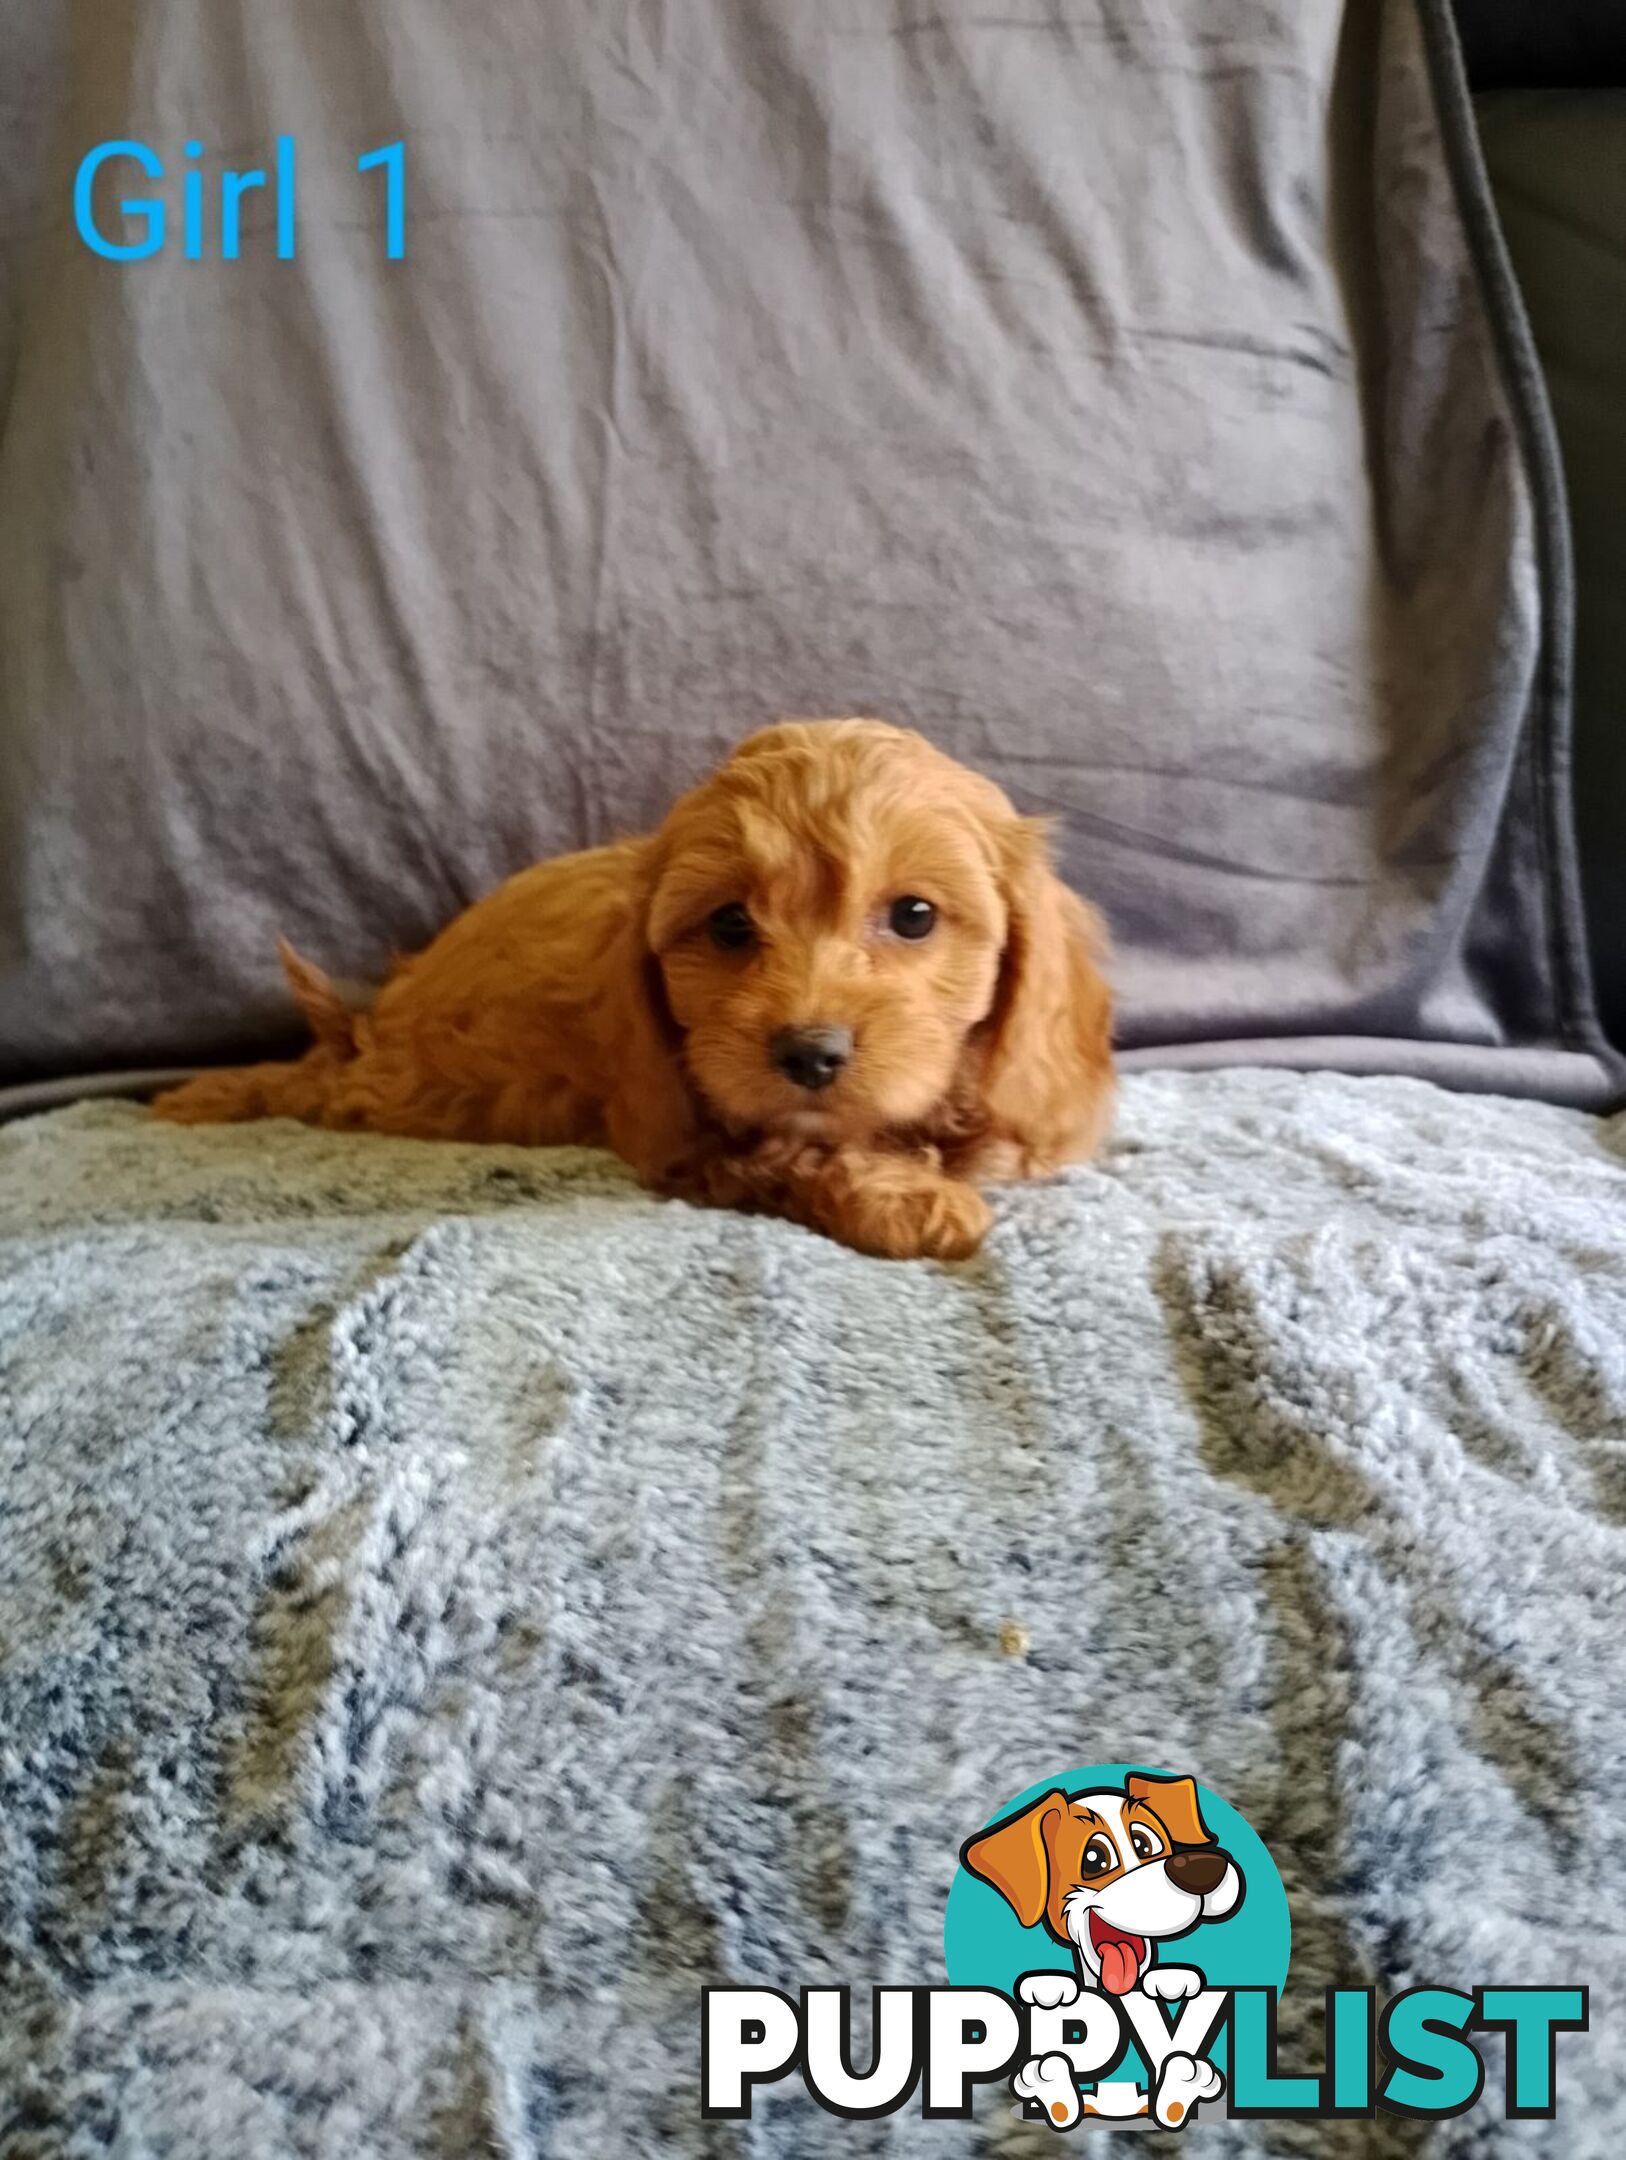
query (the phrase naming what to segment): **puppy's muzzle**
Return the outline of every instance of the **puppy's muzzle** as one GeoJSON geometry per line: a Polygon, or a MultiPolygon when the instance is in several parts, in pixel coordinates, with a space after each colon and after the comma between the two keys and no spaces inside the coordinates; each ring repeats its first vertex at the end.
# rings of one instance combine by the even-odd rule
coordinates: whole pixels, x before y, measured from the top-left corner
{"type": "Polygon", "coordinates": [[[821,1026],[779,1029],[770,1042],[770,1054],[775,1068],[797,1086],[815,1093],[829,1086],[852,1057],[853,1033],[845,1027],[821,1026]]]}
{"type": "Polygon", "coordinates": [[[1175,1851],[1163,1861],[1166,1872],[1177,1888],[1197,1897],[1202,1897],[1216,1890],[1224,1878],[1229,1862],[1229,1856],[1216,1848],[1175,1851]]]}

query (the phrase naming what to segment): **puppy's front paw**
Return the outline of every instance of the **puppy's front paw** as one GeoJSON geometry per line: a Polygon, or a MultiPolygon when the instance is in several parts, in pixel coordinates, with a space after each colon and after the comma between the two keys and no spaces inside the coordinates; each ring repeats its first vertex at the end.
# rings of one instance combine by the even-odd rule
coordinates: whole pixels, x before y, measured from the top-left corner
{"type": "Polygon", "coordinates": [[[834,1234],[860,1251],[885,1258],[957,1260],[969,1257],[979,1248],[992,1222],[991,1211],[977,1189],[908,1164],[879,1158],[844,1182],[829,1224],[834,1234]]]}
{"type": "Polygon", "coordinates": [[[991,1224],[991,1211],[976,1189],[946,1184],[906,1195],[890,1195],[856,1210],[854,1243],[861,1249],[888,1258],[927,1258],[948,1261],[967,1259],[978,1250],[991,1224]]]}
{"type": "Polygon", "coordinates": [[[172,1124],[191,1125],[244,1122],[269,1113],[263,1074],[252,1069],[207,1070],[155,1097],[150,1105],[153,1117],[172,1124]]]}
{"type": "Polygon", "coordinates": [[[905,1211],[905,1244],[923,1257],[952,1261],[968,1258],[979,1249],[991,1226],[992,1216],[988,1203],[974,1187],[945,1180],[915,1208],[905,1211]]]}

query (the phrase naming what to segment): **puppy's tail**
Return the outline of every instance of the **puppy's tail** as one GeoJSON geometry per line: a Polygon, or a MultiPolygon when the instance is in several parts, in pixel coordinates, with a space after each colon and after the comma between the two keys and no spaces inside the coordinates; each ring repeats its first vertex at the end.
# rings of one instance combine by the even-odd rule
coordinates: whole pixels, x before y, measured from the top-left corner
{"type": "Polygon", "coordinates": [[[339,1071],[357,1055],[357,1014],[330,978],[279,937],[278,952],[290,989],[315,1038],[311,1049],[298,1061],[261,1063],[248,1067],[206,1070],[154,1099],[154,1114],[165,1121],[186,1124],[230,1123],[285,1115],[312,1123],[324,1123],[339,1071]]]}
{"type": "Polygon", "coordinates": [[[277,950],[289,987],[319,1046],[344,1061],[356,1054],[356,1016],[329,975],[296,951],[286,938],[278,937],[277,950]]]}

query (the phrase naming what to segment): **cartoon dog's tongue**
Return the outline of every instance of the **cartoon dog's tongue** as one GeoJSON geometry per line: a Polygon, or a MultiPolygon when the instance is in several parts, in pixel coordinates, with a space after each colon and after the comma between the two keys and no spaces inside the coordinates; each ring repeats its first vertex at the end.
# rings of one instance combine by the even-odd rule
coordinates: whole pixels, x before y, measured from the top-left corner
{"type": "Polygon", "coordinates": [[[1134,1988],[1141,1966],[1147,1955],[1146,1939],[1112,1927],[1096,1910],[1089,1915],[1090,1936],[1101,1962],[1101,1981],[1106,1990],[1116,1995],[1125,1995],[1134,1988]]]}

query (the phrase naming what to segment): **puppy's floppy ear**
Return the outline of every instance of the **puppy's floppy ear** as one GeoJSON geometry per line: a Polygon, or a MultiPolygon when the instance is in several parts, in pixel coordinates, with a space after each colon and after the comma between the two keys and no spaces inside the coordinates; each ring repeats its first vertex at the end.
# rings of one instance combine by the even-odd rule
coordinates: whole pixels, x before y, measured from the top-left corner
{"type": "Polygon", "coordinates": [[[998,1128],[1042,1154],[1087,1152],[1099,1135],[1111,1098],[1111,999],[1098,965],[1105,953],[1105,935],[1099,917],[1057,877],[1050,864],[1047,829],[1041,820],[1016,819],[1000,835],[1002,893],[1008,914],[1007,940],[994,1006],[988,1022],[989,1041],[982,1082],[983,1103],[998,1128]]]}
{"type": "Polygon", "coordinates": [[[1126,1777],[1125,1788],[1128,1796],[1142,1801],[1155,1812],[1177,1846],[1211,1845],[1217,1842],[1201,1816],[1196,1785],[1189,1776],[1170,1777],[1133,1774],[1126,1777]]]}
{"type": "Polygon", "coordinates": [[[617,1083],[605,1109],[609,1143],[647,1184],[656,1185],[677,1177],[694,1149],[702,1127],[700,1109],[680,1063],[681,1037],[666,1002],[659,964],[649,946],[647,925],[656,869],[652,857],[639,869],[629,919],[604,960],[609,1018],[607,1045],[617,1083]]]}
{"type": "Polygon", "coordinates": [[[1066,1810],[1066,1795],[1055,1789],[1016,1815],[968,1840],[961,1851],[961,1863],[972,1874],[993,1886],[1011,1907],[1023,1927],[1035,1926],[1045,1913],[1049,1895],[1049,1856],[1043,1833],[1046,1817],[1066,1810]]]}

